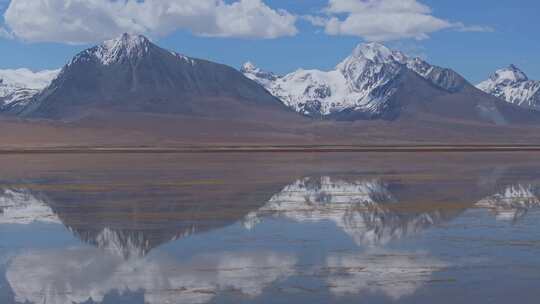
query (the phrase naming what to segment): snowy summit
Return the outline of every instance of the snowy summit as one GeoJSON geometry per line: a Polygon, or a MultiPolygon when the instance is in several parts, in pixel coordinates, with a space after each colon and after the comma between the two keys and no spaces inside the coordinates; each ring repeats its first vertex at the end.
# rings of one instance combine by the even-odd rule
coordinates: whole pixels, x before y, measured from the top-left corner
{"type": "Polygon", "coordinates": [[[540,110],[540,81],[529,80],[526,74],[514,65],[510,65],[509,67],[498,70],[487,80],[477,85],[478,88],[487,93],[500,98],[508,102],[522,107],[536,110],[540,110]]]}
{"type": "Polygon", "coordinates": [[[145,56],[149,51],[151,44],[147,38],[141,35],[134,35],[125,33],[119,38],[106,41],[102,45],[97,47],[96,55],[103,64],[108,65],[112,63],[117,62],[125,58],[139,58],[145,56]]]}
{"type": "Polygon", "coordinates": [[[108,40],[99,45],[84,51],[76,56],[69,65],[70,65],[77,61],[96,60],[104,65],[109,65],[126,60],[141,58],[148,54],[152,45],[152,43],[145,36],[125,33],[123,35],[115,39],[108,40]]]}

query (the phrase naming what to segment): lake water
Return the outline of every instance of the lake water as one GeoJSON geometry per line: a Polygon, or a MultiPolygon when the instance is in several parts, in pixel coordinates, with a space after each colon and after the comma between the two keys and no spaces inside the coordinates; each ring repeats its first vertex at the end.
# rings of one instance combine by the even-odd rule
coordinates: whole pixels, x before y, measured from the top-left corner
{"type": "Polygon", "coordinates": [[[68,154],[0,156],[0,303],[320,303],[510,303],[538,303],[540,278],[540,157],[530,153],[379,153],[329,153],[217,154],[68,154]]]}

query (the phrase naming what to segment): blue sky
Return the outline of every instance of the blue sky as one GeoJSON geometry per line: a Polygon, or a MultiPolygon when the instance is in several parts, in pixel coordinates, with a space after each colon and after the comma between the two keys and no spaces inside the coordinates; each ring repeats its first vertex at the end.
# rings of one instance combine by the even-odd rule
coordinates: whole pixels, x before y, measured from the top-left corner
{"type": "MultiPolygon", "coordinates": [[[[162,46],[190,56],[208,59],[237,67],[249,59],[262,68],[279,73],[285,73],[300,68],[330,69],[351,52],[356,44],[369,40],[376,40],[410,54],[423,56],[431,63],[455,69],[472,82],[483,80],[496,69],[514,63],[527,73],[531,79],[540,79],[540,42],[538,38],[540,2],[531,0],[512,1],[508,0],[443,1],[438,0],[199,0],[207,3],[222,2],[221,7],[195,15],[173,15],[171,20],[157,19],[139,12],[131,14],[132,10],[125,10],[123,15],[110,17],[107,10],[116,10],[107,4],[107,0],[86,0],[80,3],[95,6],[69,9],[61,13],[63,0],[10,0],[0,0],[4,34],[0,41],[0,69],[26,67],[36,70],[60,67],[79,51],[123,30],[137,31],[139,23],[145,26],[141,31],[162,46]],[[422,17],[430,17],[427,21],[403,31],[399,28],[390,30],[370,27],[388,16],[399,19],[398,23],[408,24],[422,17]],[[330,29],[326,20],[335,18],[341,22],[350,16],[355,26],[349,27],[343,23],[339,29],[330,29]],[[71,30],[71,25],[58,23],[67,16],[73,19],[70,24],[79,24],[84,31],[71,30]],[[313,16],[321,19],[324,24],[314,25],[303,16],[313,16]],[[225,25],[207,26],[216,21],[210,18],[225,18],[225,25]],[[47,10],[35,3],[48,2],[57,5],[47,10]],[[242,2],[251,9],[240,11],[233,3],[242,2]],[[366,15],[367,4],[381,6],[376,10],[366,15]],[[116,24],[131,19],[135,25],[121,26],[116,24]],[[243,18],[247,21],[237,26],[232,23],[243,18]],[[28,12],[28,2],[36,7],[28,12]],[[43,21],[41,16],[48,14],[50,19],[43,21]],[[6,10],[12,3],[13,7],[8,15],[6,10]]],[[[185,4],[190,1],[166,0],[185,4]]]]}

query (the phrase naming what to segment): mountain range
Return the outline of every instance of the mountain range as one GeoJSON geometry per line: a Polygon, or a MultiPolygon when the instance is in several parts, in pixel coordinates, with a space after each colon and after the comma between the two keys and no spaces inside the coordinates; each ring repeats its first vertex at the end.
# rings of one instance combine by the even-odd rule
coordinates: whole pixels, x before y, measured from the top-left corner
{"type": "Polygon", "coordinates": [[[433,65],[418,57],[412,58],[399,51],[389,49],[378,43],[360,44],[354,51],[331,71],[309,70],[300,69],[289,74],[282,76],[259,69],[251,62],[244,64],[241,69],[245,76],[260,84],[289,107],[303,115],[341,120],[372,119],[394,119],[404,114],[414,117],[423,114],[433,114],[442,118],[465,119],[500,124],[504,124],[528,120],[537,121],[536,117],[509,105],[515,102],[506,103],[491,97],[502,97],[495,94],[483,94],[458,73],[450,69],[433,65]]]}
{"type": "MultiPolygon", "coordinates": [[[[514,66],[496,72],[489,80],[474,86],[454,70],[433,65],[423,59],[410,57],[399,51],[392,50],[378,43],[361,44],[346,58],[329,71],[299,69],[286,75],[279,75],[262,70],[248,62],[238,70],[228,66],[182,55],[159,47],[144,36],[125,34],[121,36],[85,50],[76,55],[60,70],[33,72],[25,69],[0,71],[0,111],[4,117],[22,119],[27,122],[40,121],[84,121],[101,119],[100,126],[130,120],[129,129],[137,121],[151,121],[152,129],[159,130],[179,127],[157,128],[165,121],[182,121],[182,128],[192,128],[188,121],[207,126],[207,120],[220,121],[208,130],[201,131],[202,136],[219,133],[218,129],[237,135],[255,129],[283,137],[307,137],[298,133],[313,133],[310,137],[321,137],[333,132],[326,124],[323,131],[317,121],[335,122],[367,121],[401,122],[432,129],[434,124],[443,132],[465,128],[467,124],[487,126],[523,126],[540,124],[538,106],[540,83],[528,79],[526,75],[514,66]],[[232,122],[243,122],[233,126],[232,122]]],[[[253,131],[251,137],[261,137],[259,131],[253,131]]],[[[350,128],[345,124],[339,124],[339,128],[350,128]]],[[[146,132],[149,128],[141,128],[141,132],[146,132]]]]}

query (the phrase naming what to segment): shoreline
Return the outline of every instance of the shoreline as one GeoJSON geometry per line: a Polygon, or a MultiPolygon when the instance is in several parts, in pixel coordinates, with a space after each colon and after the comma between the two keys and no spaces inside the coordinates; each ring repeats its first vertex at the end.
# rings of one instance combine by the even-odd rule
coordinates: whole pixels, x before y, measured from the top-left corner
{"type": "Polygon", "coordinates": [[[540,145],[424,145],[391,145],[363,146],[331,145],[309,146],[281,146],[277,145],[265,146],[239,146],[194,146],[172,147],[48,147],[0,148],[0,154],[96,154],[101,153],[105,154],[114,153],[168,154],[191,153],[341,153],[371,153],[375,152],[386,153],[408,153],[413,152],[417,153],[460,152],[540,152],[540,145]]]}

